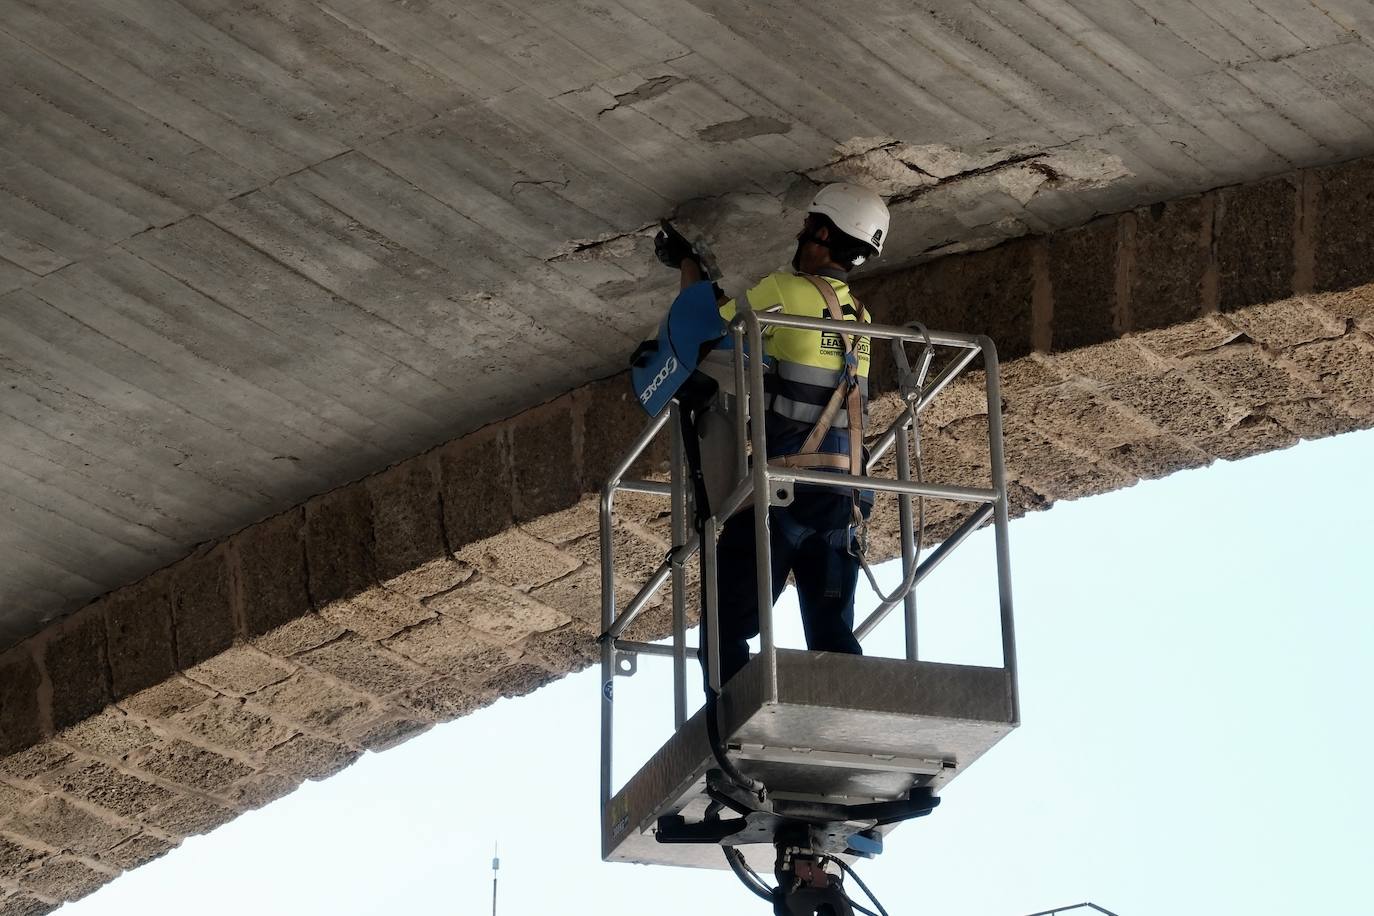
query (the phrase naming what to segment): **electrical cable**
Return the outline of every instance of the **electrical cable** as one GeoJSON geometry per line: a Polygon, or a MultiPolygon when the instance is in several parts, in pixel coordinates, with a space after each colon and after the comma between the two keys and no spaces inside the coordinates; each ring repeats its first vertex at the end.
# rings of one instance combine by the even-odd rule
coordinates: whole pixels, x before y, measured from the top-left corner
{"type": "MultiPolygon", "coordinates": [[[[880,916],[890,916],[871,890],[863,881],[852,867],[839,858],[832,859],[843,869],[848,876],[853,878],[858,885],[864,892],[877,910],[880,916]]],[[[852,906],[859,906],[851,901],[852,906]]]]}
{"type": "Polygon", "coordinates": [[[855,902],[846,895],[846,899],[850,907],[865,916],[879,916],[879,914],[855,902]]]}
{"type": "MultiPolygon", "coordinates": [[[[857,539],[858,553],[854,554],[859,561],[872,590],[881,599],[876,613],[883,614],[905,598],[915,586],[925,528],[925,497],[916,497],[917,517],[913,560],[903,581],[889,596],[883,592],[866,557],[867,539],[866,533],[867,519],[861,519],[860,528],[863,533],[857,539]]],[[[919,484],[924,484],[923,453],[920,419],[916,406],[920,398],[909,398],[906,404],[906,411],[912,430],[912,440],[908,447],[914,452],[915,481],[919,484]]],[[[929,364],[927,357],[933,355],[934,346],[924,324],[916,323],[915,328],[921,332],[926,346],[923,351],[921,377],[917,382],[918,387],[923,384],[925,369],[929,364]]]]}
{"type": "Polygon", "coordinates": [[[722,846],[724,855],[731,870],[742,883],[753,893],[771,904],[775,898],[775,891],[767,887],[762,880],[744,860],[742,855],[736,848],[729,846],[722,846]]]}
{"type": "Polygon", "coordinates": [[[730,847],[737,852],[739,864],[745,869],[760,886],[767,888],[768,884],[748,863],[741,852],[739,853],[737,847],[730,847]]]}
{"type": "MultiPolygon", "coordinates": [[[[679,398],[679,420],[685,455],[693,485],[694,526],[699,537],[704,537],[705,523],[711,513],[702,467],[700,444],[693,410],[679,398]]],[[[717,692],[708,686],[706,692],[705,712],[708,740],[714,758],[727,779],[754,795],[762,805],[766,798],[766,789],[763,783],[742,773],[729,757],[720,735],[717,692]]],[[[705,549],[700,551],[702,579],[705,579],[705,549]]],[[[702,619],[705,620],[705,589],[702,589],[702,619]]],[[[708,667],[711,661],[703,656],[708,667]]],[[[703,650],[707,643],[703,640],[703,650]]]]}
{"type": "Polygon", "coordinates": [[[713,756],[726,778],[755,796],[761,804],[766,800],[767,794],[764,784],[760,781],[742,773],[728,755],[721,738],[718,717],[718,693],[709,687],[706,692],[706,707],[705,716],[707,728],[708,740],[713,756]]]}
{"type": "MultiPolygon", "coordinates": [[[[889,595],[884,593],[878,583],[871,566],[864,555],[866,538],[860,538],[858,558],[872,590],[881,599],[876,613],[884,613],[899,602],[915,587],[925,526],[925,514],[924,497],[917,497],[917,522],[913,558],[905,580],[889,595]]],[[[912,405],[908,404],[907,410],[913,427],[914,465],[916,483],[924,483],[923,462],[919,418],[912,405]]]]}

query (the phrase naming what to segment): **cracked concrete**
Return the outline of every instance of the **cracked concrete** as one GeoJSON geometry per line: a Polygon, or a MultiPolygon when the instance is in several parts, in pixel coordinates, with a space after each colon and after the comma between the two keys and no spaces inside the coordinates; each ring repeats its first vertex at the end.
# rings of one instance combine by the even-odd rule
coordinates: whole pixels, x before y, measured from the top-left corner
{"type": "MultiPolygon", "coordinates": [[[[714,252],[729,253],[723,266],[731,277],[756,277],[778,267],[757,253],[756,239],[776,232],[776,226],[798,225],[812,196],[825,182],[848,181],[873,187],[889,198],[894,238],[902,238],[902,246],[884,254],[882,268],[887,270],[945,255],[982,249],[1031,232],[1044,222],[1029,206],[1040,194],[1073,195],[1132,177],[1120,156],[1082,141],[1045,148],[962,150],[939,144],[912,145],[890,138],[858,138],[837,146],[827,164],[793,174],[790,183],[779,196],[750,191],[734,191],[686,201],[677,206],[670,217],[692,237],[704,239],[714,252]]],[[[614,247],[601,248],[606,242],[597,243],[598,257],[640,257],[644,249],[631,241],[653,227],[647,227],[634,233],[614,237],[614,247]]]]}
{"type": "Polygon", "coordinates": [[[702,139],[712,143],[726,143],[770,135],[787,133],[792,127],[789,123],[775,118],[751,116],[714,124],[697,130],[697,135],[702,139]]]}
{"type": "Polygon", "coordinates": [[[621,105],[626,105],[649,100],[668,92],[674,87],[684,82],[683,78],[670,74],[656,77],[646,80],[633,90],[614,94],[614,103],[598,112],[598,116],[602,115],[614,110],[621,105]]]}

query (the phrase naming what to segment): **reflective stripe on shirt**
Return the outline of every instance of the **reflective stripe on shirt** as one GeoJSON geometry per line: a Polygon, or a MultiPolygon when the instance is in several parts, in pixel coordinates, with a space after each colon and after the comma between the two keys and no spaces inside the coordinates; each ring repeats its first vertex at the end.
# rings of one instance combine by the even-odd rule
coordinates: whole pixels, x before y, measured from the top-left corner
{"type": "MultiPolygon", "coordinates": [[[[844,375],[844,343],[839,332],[764,326],[765,352],[776,361],[773,370],[765,378],[770,410],[794,420],[811,423],[817,420],[844,375]]],[[[813,318],[829,318],[829,312],[823,298],[806,277],[780,271],[766,277],[746,294],[721,306],[721,313],[727,321],[734,317],[737,308],[750,307],[759,311],[780,304],[782,313],[813,318]]],[[[870,339],[857,335],[854,341],[858,362],[858,374],[866,421],[868,389],[867,379],[870,357],[870,339]]],[[[856,317],[853,298],[846,283],[836,279],[826,279],[835,290],[846,320],[853,321],[856,317]]],[[[836,427],[848,427],[847,413],[841,410],[833,422],[836,427]]]]}
{"type": "MultiPolygon", "coordinates": [[[[765,386],[771,397],[769,409],[792,419],[813,423],[817,421],[844,377],[844,370],[829,370],[788,362],[779,362],[774,373],[770,373],[765,379],[765,386]]],[[[868,378],[860,377],[858,381],[866,420],[868,391],[868,378]]],[[[848,425],[847,412],[842,410],[833,419],[832,426],[845,429],[848,425]]]]}

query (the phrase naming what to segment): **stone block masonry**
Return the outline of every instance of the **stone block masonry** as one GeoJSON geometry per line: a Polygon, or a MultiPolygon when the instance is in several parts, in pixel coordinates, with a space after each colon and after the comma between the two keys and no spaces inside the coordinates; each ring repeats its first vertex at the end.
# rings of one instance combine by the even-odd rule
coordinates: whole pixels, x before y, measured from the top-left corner
{"type": "MultiPolygon", "coordinates": [[[[0,916],[44,913],[299,785],[501,698],[518,696],[593,662],[599,621],[595,498],[591,496],[643,424],[624,377],[593,383],[265,520],[91,604],[0,656],[0,916]]],[[[1185,469],[1374,424],[1374,293],[1365,231],[1374,167],[1358,162],[1271,179],[1096,219],[1083,227],[941,259],[861,282],[858,291],[881,322],[927,319],[932,326],[993,334],[1005,356],[1006,437],[1016,514],[1185,469]]],[[[950,482],[985,485],[988,470],[980,454],[987,421],[976,379],[954,386],[926,415],[924,431],[930,473],[950,482]]],[[[644,577],[666,552],[666,503],[626,496],[614,538],[625,582],[644,577]]],[[[876,349],[874,418],[892,417],[890,360],[876,349]]],[[[931,530],[947,533],[959,519],[948,507],[932,507],[931,530]]],[[[636,635],[656,636],[667,624],[660,606],[636,635]]],[[[660,449],[636,473],[663,466],[660,449]]],[[[879,536],[878,549],[893,552],[896,540],[879,536]]]]}

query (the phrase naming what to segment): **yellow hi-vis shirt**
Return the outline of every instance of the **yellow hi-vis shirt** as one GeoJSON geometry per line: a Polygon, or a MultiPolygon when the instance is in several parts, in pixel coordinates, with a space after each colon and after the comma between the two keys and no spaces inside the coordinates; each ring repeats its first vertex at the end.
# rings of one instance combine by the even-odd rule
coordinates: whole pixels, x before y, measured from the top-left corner
{"type": "MultiPolygon", "coordinates": [[[[844,375],[844,345],[839,333],[770,326],[763,326],[765,354],[775,360],[772,370],[765,377],[770,411],[800,423],[815,424],[844,375]]],[[[721,304],[720,313],[727,322],[734,318],[738,309],[745,308],[761,311],[780,304],[782,314],[816,318],[830,318],[824,298],[806,277],[786,272],[776,272],[766,277],[744,295],[721,304]]],[[[860,337],[854,342],[858,360],[858,375],[866,423],[867,415],[870,338],[860,337]]],[[[845,281],[827,277],[820,277],[834,288],[846,321],[855,321],[857,316],[853,297],[845,281]]],[[[847,428],[848,415],[841,409],[834,419],[834,428],[847,428]]],[[[865,310],[864,321],[872,321],[865,310]]]]}

